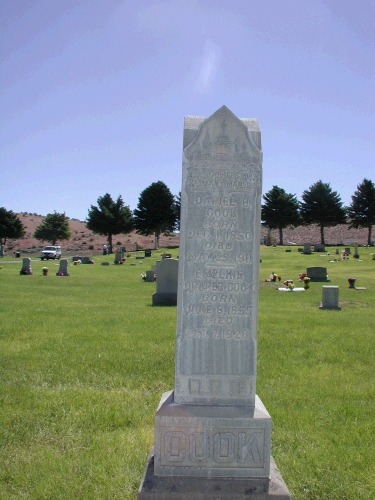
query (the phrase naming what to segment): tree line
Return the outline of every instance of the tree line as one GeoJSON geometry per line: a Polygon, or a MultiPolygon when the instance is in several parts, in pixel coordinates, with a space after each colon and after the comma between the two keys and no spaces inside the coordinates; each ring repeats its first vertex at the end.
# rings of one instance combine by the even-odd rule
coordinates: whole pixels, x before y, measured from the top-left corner
{"type": "MultiPolygon", "coordinates": [[[[365,178],[357,187],[349,206],[345,208],[338,193],[332,189],[329,183],[325,183],[320,180],[303,192],[302,201],[298,201],[296,195],[288,193],[282,188],[275,186],[262,196],[264,201],[261,207],[261,222],[264,227],[279,230],[279,243],[283,245],[283,229],[294,226],[317,224],[320,228],[321,244],[325,243],[324,228],[347,223],[349,228],[368,228],[368,244],[371,245],[372,227],[375,223],[375,184],[370,180],[365,178]]],[[[105,236],[108,242],[108,249],[112,253],[112,239],[114,235],[128,233],[134,230],[141,235],[147,236],[154,234],[156,247],[160,234],[167,234],[180,228],[181,193],[174,196],[164,182],[159,181],[153,183],[141,192],[136,210],[131,211],[120,196],[115,200],[107,193],[97,199],[97,205],[91,205],[86,220],[86,225],[93,233],[105,236]]],[[[46,216],[42,223],[36,229],[33,236],[41,241],[47,241],[54,245],[57,241],[68,240],[71,236],[68,219],[65,214],[54,212],[46,216]]],[[[0,256],[4,256],[4,247],[7,239],[23,238],[25,234],[25,228],[15,213],[0,206],[0,256]]]]}
{"type": "MultiPolygon", "coordinates": [[[[121,195],[115,200],[107,193],[97,199],[97,207],[91,204],[86,221],[86,227],[95,233],[106,237],[108,242],[108,251],[112,253],[112,239],[114,235],[128,233],[134,230],[139,234],[146,236],[155,234],[155,244],[157,244],[160,234],[167,234],[179,229],[181,199],[179,194],[174,196],[164,182],[159,181],[153,183],[141,192],[136,210],[132,211],[124,202],[121,195]]],[[[56,212],[48,214],[43,221],[36,229],[33,235],[37,240],[50,242],[53,246],[58,241],[68,240],[71,236],[68,216],[56,212]]],[[[0,212],[0,256],[4,256],[4,249],[7,239],[21,238],[25,236],[25,228],[16,214],[1,207],[0,212]]]]}
{"type": "Polygon", "coordinates": [[[351,204],[345,208],[338,193],[332,189],[329,183],[325,183],[319,180],[302,193],[302,201],[298,201],[296,195],[286,193],[284,189],[275,186],[263,196],[264,202],[261,208],[261,217],[262,223],[266,228],[279,230],[279,242],[283,245],[283,229],[290,226],[308,226],[312,224],[318,225],[320,229],[321,244],[325,244],[324,228],[348,223],[348,228],[366,228],[368,232],[367,239],[371,246],[372,227],[375,223],[375,184],[370,180],[365,178],[357,187],[356,191],[351,197],[351,204]]]}

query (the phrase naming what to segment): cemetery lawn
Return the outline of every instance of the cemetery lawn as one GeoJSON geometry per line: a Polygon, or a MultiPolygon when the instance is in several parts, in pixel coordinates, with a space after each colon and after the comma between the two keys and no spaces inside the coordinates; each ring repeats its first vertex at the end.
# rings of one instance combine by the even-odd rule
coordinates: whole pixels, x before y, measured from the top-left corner
{"type": "MultiPolygon", "coordinates": [[[[69,265],[70,277],[56,276],[59,263],[32,261],[33,276],[19,276],[22,260],[0,258],[0,499],[135,499],[148,454],[154,438],[153,419],[161,394],[173,388],[176,307],[153,307],[151,298],[156,284],[143,282],[140,276],[161,258],[161,249],[145,260],[136,260],[134,254],[122,265],[113,265],[114,256],[95,256],[95,265],[69,265]],[[42,266],[50,267],[48,276],[42,276],[42,266]],[[109,260],[110,266],[100,266],[103,260],[109,260]]],[[[370,260],[373,249],[358,248],[362,261],[351,258],[347,261],[331,262],[336,247],[326,247],[331,256],[316,253],[308,256],[297,252],[297,248],[261,246],[257,392],[273,419],[272,454],[294,499],[375,499],[375,261],[370,260]],[[306,272],[306,266],[326,266],[331,285],[340,285],[340,310],[319,310],[324,283],[313,283],[305,292],[278,292],[277,288],[286,279],[293,279],[297,287],[299,273],[306,272]],[[283,277],[280,284],[262,281],[273,271],[283,277]],[[356,277],[356,285],[367,290],[349,289],[347,278],[356,277]]],[[[167,249],[175,258],[179,249],[167,249]]]]}

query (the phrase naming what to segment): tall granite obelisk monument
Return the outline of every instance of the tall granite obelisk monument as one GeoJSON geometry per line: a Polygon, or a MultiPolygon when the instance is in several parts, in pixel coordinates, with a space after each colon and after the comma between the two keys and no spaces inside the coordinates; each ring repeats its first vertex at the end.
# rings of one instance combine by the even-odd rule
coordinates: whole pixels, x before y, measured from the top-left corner
{"type": "Polygon", "coordinates": [[[239,119],[224,105],[208,118],[191,116],[185,117],[182,185],[175,374],[175,390],[164,394],[155,416],[155,442],[138,495],[138,499],[147,498],[179,499],[196,498],[247,498],[250,492],[258,498],[286,499],[291,497],[270,455],[272,419],[256,394],[257,325],[259,269],[262,159],[260,130],[257,119],[239,119]]]}

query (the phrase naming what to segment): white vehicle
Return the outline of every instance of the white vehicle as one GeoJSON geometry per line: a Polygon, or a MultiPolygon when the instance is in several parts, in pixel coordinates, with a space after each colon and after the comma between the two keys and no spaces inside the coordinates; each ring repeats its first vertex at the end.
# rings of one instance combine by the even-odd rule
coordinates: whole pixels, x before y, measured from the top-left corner
{"type": "Polygon", "coordinates": [[[59,246],[45,246],[41,253],[41,258],[42,262],[45,258],[46,260],[53,259],[53,260],[57,259],[59,260],[61,256],[61,247],[59,246]]]}

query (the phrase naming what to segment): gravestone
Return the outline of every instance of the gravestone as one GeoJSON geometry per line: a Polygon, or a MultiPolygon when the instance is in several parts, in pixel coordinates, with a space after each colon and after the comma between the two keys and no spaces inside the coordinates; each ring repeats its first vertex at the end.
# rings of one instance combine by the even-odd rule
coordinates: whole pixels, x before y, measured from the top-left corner
{"type": "Polygon", "coordinates": [[[326,251],[325,246],[324,244],[314,244],[314,252],[324,252],[326,251]]]}
{"type": "MultiPolygon", "coordinates": [[[[208,118],[190,116],[185,118],[179,267],[176,339],[175,389],[163,395],[155,417],[155,441],[138,494],[138,499],[189,499],[247,498],[250,494],[259,499],[289,499],[290,495],[270,455],[271,435],[271,417],[256,394],[257,331],[262,155],[259,124],[255,119],[239,119],[225,105],[208,118]]],[[[168,264],[171,259],[164,259],[160,264],[168,264]]],[[[159,280],[159,268],[157,268],[157,284],[159,280]]]]}
{"type": "Polygon", "coordinates": [[[73,256],[72,259],[73,262],[76,262],[81,261],[82,263],[82,258],[84,257],[78,256],[73,256]]]}
{"type": "Polygon", "coordinates": [[[163,260],[168,258],[172,258],[172,255],[169,253],[164,253],[163,252],[162,257],[163,260]]]}
{"type": "Polygon", "coordinates": [[[345,247],[345,253],[347,254],[351,254],[351,250],[350,247],[345,247]]]}
{"type": "Polygon", "coordinates": [[[145,281],[148,282],[154,282],[155,280],[155,274],[153,270],[147,270],[145,274],[145,281]]]}
{"type": "Polygon", "coordinates": [[[317,267],[308,267],[306,273],[308,277],[309,277],[311,282],[324,282],[329,281],[327,277],[327,268],[323,267],[315,266],[317,267]]]}
{"type": "Polygon", "coordinates": [[[145,252],[145,257],[151,257],[152,255],[152,253],[151,249],[146,249],[145,252]]]}
{"type": "Polygon", "coordinates": [[[81,259],[81,263],[84,264],[90,264],[91,258],[88,256],[82,256],[81,259]]]}
{"type": "Polygon", "coordinates": [[[105,261],[100,264],[103,266],[109,266],[110,265],[108,261],[105,261]]]}
{"type": "Polygon", "coordinates": [[[359,258],[358,249],[358,244],[356,241],[354,244],[354,253],[353,257],[355,258],[359,258]]]}
{"type": "Polygon", "coordinates": [[[337,286],[323,286],[322,289],[322,301],[320,305],[320,309],[333,309],[340,310],[341,308],[339,305],[339,287],[337,286]]]}
{"type": "Polygon", "coordinates": [[[178,260],[169,258],[156,262],[156,293],[152,297],[152,305],[177,305],[178,268],[178,260]]]}
{"type": "Polygon", "coordinates": [[[31,259],[27,257],[25,258],[23,258],[22,266],[20,272],[21,275],[32,275],[33,273],[31,266],[31,259]]]}
{"type": "Polygon", "coordinates": [[[303,253],[306,254],[311,254],[311,243],[304,243],[303,253]]]}
{"type": "Polygon", "coordinates": [[[115,254],[114,264],[122,264],[124,256],[124,253],[121,251],[117,251],[115,254]]]}
{"type": "Polygon", "coordinates": [[[55,274],[58,276],[69,276],[68,269],[68,260],[66,259],[62,259],[61,258],[58,272],[55,274]]]}

